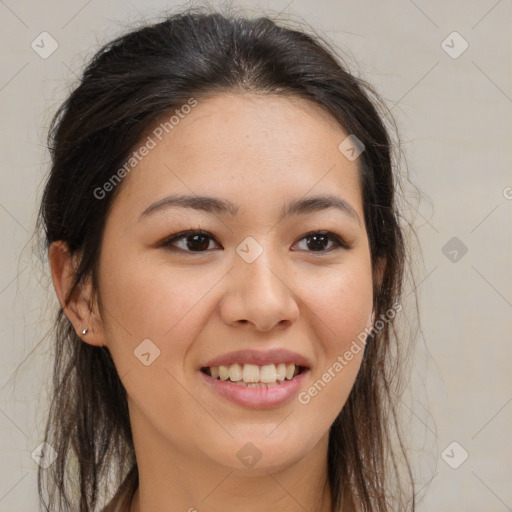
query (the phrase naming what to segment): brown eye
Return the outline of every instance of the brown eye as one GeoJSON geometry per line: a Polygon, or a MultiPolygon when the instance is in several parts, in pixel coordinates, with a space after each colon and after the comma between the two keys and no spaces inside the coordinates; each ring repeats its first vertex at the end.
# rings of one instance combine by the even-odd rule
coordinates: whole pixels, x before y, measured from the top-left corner
{"type": "Polygon", "coordinates": [[[160,245],[171,249],[176,248],[179,250],[187,252],[205,252],[209,250],[211,240],[217,243],[209,233],[201,231],[188,231],[169,237],[160,245]],[[177,246],[177,242],[180,242],[181,247],[177,246]]]}
{"type": "Polygon", "coordinates": [[[319,234],[321,235],[316,235],[310,236],[305,239],[307,239],[309,243],[307,243],[308,248],[314,251],[321,250],[325,249],[328,246],[329,242],[329,237],[325,235],[319,234]]]}
{"type": "Polygon", "coordinates": [[[339,236],[331,232],[325,231],[320,231],[307,234],[301,240],[305,240],[307,241],[305,245],[307,252],[330,252],[334,249],[340,247],[348,249],[348,245],[343,242],[339,236]],[[333,246],[329,247],[329,243],[334,243],[334,248],[333,246]]]}

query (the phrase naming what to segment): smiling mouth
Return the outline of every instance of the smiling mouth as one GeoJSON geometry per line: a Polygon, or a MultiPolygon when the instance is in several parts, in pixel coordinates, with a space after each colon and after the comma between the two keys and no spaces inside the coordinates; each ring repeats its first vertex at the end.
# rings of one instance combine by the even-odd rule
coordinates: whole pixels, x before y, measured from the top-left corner
{"type": "Polygon", "coordinates": [[[286,381],[291,380],[302,373],[307,370],[305,367],[299,366],[292,363],[288,364],[283,363],[260,366],[253,364],[243,364],[235,363],[227,366],[203,367],[200,371],[217,380],[224,381],[243,386],[250,387],[260,387],[264,385],[278,385],[286,381]]]}

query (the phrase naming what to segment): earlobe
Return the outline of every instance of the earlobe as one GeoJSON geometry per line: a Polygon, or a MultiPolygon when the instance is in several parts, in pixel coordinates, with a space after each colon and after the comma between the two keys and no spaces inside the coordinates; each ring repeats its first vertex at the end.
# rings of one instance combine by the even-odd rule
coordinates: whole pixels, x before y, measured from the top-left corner
{"type": "Polygon", "coordinates": [[[77,268],[76,257],[71,254],[66,243],[62,241],[57,241],[52,243],[49,249],[49,259],[53,284],[57,296],[66,316],[73,326],[77,335],[89,344],[97,346],[104,346],[104,339],[102,325],[97,305],[92,299],[92,284],[89,278],[86,283],[79,283],[73,291],[77,268]]]}

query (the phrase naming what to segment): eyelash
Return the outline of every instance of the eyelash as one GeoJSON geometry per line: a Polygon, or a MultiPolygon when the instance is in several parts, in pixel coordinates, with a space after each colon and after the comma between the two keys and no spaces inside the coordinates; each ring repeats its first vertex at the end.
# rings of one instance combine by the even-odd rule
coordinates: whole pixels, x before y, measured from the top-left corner
{"type": "MultiPolygon", "coordinates": [[[[180,240],[196,235],[201,235],[215,241],[219,245],[220,245],[209,232],[201,230],[189,230],[172,235],[161,242],[160,247],[164,247],[170,250],[178,251],[193,254],[198,254],[210,251],[209,250],[201,251],[193,251],[172,247],[172,244],[180,240]]],[[[335,243],[335,246],[330,249],[318,251],[307,251],[305,252],[318,253],[328,253],[337,248],[350,249],[350,246],[343,241],[341,237],[330,231],[321,230],[319,231],[313,231],[305,234],[299,241],[309,238],[311,238],[315,235],[325,236],[335,243]]]]}

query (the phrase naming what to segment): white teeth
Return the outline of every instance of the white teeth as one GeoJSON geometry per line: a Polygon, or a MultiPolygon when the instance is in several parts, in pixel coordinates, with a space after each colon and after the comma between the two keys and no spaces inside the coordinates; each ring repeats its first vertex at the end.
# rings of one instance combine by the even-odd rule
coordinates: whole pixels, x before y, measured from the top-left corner
{"type": "Polygon", "coordinates": [[[284,381],[286,377],[286,364],[282,363],[281,363],[277,365],[277,375],[276,373],[277,380],[284,381]]]}
{"type": "Polygon", "coordinates": [[[225,381],[229,380],[240,385],[246,385],[249,387],[262,387],[259,385],[277,385],[286,380],[290,380],[299,374],[299,367],[292,363],[288,364],[283,363],[260,366],[253,364],[243,364],[235,363],[228,366],[223,365],[209,368],[211,377],[225,381]]]}
{"type": "Polygon", "coordinates": [[[229,368],[225,366],[220,366],[219,369],[219,375],[221,380],[223,381],[228,380],[229,376],[229,368]]]}
{"type": "Polygon", "coordinates": [[[260,382],[265,383],[275,383],[276,381],[276,367],[273,363],[269,365],[261,366],[260,371],[260,382]]]}
{"type": "Polygon", "coordinates": [[[242,368],[240,364],[236,363],[229,366],[229,377],[231,381],[236,382],[242,380],[242,368]]]}
{"type": "Polygon", "coordinates": [[[260,381],[260,370],[258,366],[253,364],[244,364],[243,369],[243,381],[247,383],[256,383],[260,381]]]}

